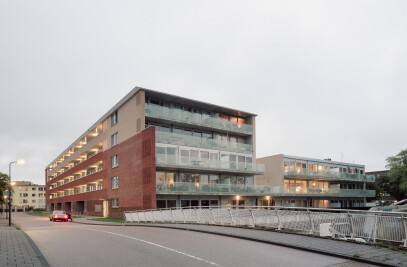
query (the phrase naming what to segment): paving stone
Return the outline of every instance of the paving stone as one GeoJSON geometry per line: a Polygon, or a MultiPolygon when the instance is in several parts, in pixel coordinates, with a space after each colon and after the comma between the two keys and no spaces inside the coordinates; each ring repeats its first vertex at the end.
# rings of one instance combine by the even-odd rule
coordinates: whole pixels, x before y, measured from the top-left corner
{"type": "Polygon", "coordinates": [[[14,267],[27,266],[42,266],[41,262],[36,253],[34,249],[29,242],[25,234],[21,231],[12,226],[8,226],[8,221],[2,216],[0,216],[0,252],[0,266],[14,267]]]}

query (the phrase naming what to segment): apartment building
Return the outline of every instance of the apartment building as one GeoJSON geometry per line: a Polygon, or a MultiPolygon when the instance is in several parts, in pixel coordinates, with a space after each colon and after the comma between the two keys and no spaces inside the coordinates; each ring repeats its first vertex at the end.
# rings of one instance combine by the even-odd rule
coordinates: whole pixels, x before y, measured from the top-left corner
{"type": "Polygon", "coordinates": [[[366,190],[366,183],[371,183],[375,181],[375,177],[371,175],[366,175],[364,165],[349,163],[331,161],[330,159],[324,160],[279,154],[272,156],[257,159],[257,162],[265,165],[265,173],[261,175],[256,176],[256,183],[260,185],[271,186],[277,189],[275,193],[270,195],[269,199],[265,205],[270,205],[296,207],[331,208],[355,208],[368,207],[374,205],[374,203],[366,203],[366,197],[375,197],[375,190],[366,190]]]}
{"type": "Polygon", "coordinates": [[[34,209],[45,209],[45,185],[41,185],[35,184],[29,181],[15,181],[12,187],[12,211],[25,211],[28,207],[32,207],[34,209]]]}
{"type": "Polygon", "coordinates": [[[234,205],[256,205],[259,197],[264,198],[266,193],[254,190],[255,186],[254,176],[264,172],[264,166],[255,162],[256,143],[255,126],[256,115],[250,113],[146,89],[136,87],[78,138],[46,167],[45,172],[47,193],[46,194],[47,210],[69,210],[73,212],[99,216],[122,217],[123,211],[158,208],[183,207],[187,206],[208,207],[227,204],[234,205]]]}

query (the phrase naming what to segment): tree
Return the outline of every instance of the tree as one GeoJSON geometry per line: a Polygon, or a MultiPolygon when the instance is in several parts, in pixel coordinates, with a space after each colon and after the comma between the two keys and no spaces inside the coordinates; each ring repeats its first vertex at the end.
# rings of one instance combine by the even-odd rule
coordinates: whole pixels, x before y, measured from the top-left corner
{"type": "Polygon", "coordinates": [[[8,188],[9,178],[7,174],[4,174],[0,172],[0,204],[4,204],[5,202],[4,195],[4,191],[8,190],[8,188]]]}
{"type": "Polygon", "coordinates": [[[389,179],[390,191],[393,196],[399,200],[407,198],[407,149],[400,151],[396,156],[387,157],[386,162],[387,162],[386,167],[390,169],[388,175],[389,179]]]}

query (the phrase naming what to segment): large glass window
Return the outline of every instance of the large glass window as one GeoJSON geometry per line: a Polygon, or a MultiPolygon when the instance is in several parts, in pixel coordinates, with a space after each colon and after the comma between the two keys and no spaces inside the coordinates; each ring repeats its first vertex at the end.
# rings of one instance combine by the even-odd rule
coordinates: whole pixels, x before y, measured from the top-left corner
{"type": "Polygon", "coordinates": [[[200,177],[200,183],[203,184],[208,184],[209,182],[209,175],[207,174],[201,174],[200,177]]]}
{"type": "Polygon", "coordinates": [[[248,185],[254,185],[254,177],[252,176],[247,176],[246,179],[245,184],[248,185]]]}
{"type": "Polygon", "coordinates": [[[217,184],[219,183],[219,179],[218,175],[212,175],[212,173],[209,177],[211,185],[212,184],[217,184]]]}
{"type": "Polygon", "coordinates": [[[167,208],[171,208],[176,207],[176,200],[167,200],[167,208]]]}
{"type": "Polygon", "coordinates": [[[156,174],[156,180],[157,184],[159,182],[165,182],[166,178],[165,180],[165,172],[161,172],[157,171],[156,174]]]}

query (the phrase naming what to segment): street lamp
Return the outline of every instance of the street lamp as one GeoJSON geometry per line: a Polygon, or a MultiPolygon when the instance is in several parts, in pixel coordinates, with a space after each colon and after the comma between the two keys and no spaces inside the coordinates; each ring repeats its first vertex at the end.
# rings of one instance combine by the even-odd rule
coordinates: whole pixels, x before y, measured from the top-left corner
{"type": "Polygon", "coordinates": [[[14,163],[16,163],[20,165],[24,164],[26,162],[22,159],[18,159],[20,160],[13,161],[9,163],[9,196],[8,200],[9,210],[9,226],[11,226],[11,200],[12,202],[11,195],[11,186],[15,184],[15,182],[11,182],[11,165],[14,163]]]}

